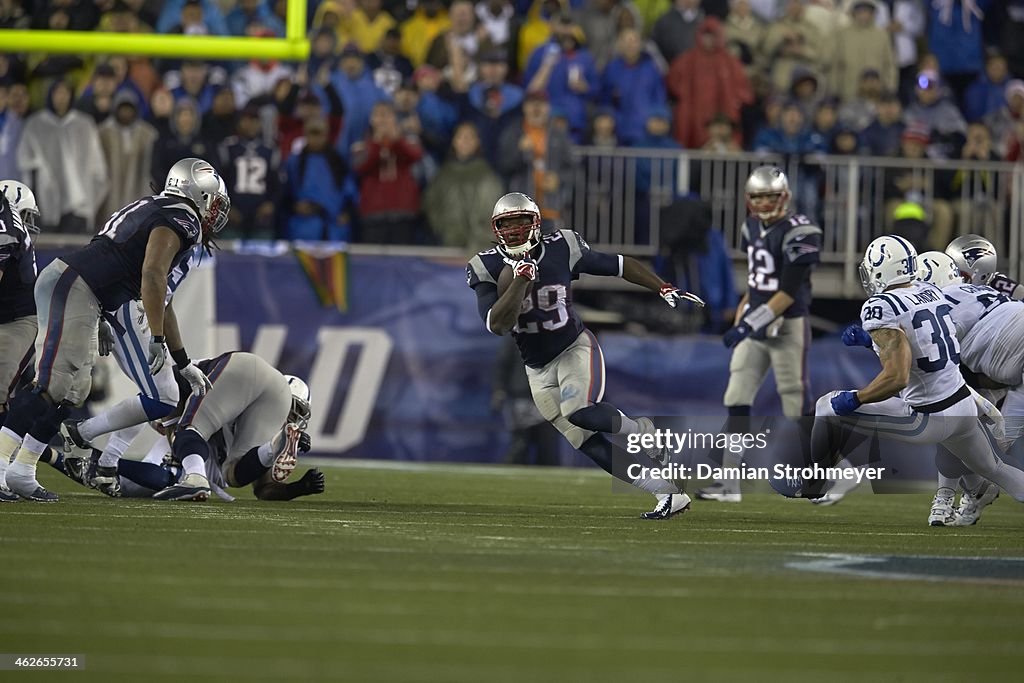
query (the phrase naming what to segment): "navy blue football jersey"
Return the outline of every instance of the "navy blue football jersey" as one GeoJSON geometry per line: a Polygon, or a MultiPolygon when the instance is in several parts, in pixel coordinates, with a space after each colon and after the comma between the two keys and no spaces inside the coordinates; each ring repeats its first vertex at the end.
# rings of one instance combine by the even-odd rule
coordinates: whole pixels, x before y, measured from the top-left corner
{"type": "Polygon", "coordinates": [[[37,273],[36,259],[31,237],[17,213],[6,198],[0,193],[0,277],[0,324],[7,323],[18,318],[36,314],[36,310],[33,292],[37,273]]]}
{"type": "Polygon", "coordinates": [[[168,275],[185,259],[190,257],[193,247],[201,241],[201,225],[192,207],[179,197],[156,195],[143,198],[114,213],[103,228],[86,247],[61,258],[81,276],[97,297],[104,310],[113,311],[128,301],[141,298],[141,274],[150,234],[158,226],[168,227],[180,237],[181,245],[172,261],[168,275]]]}
{"type": "MultiPolygon", "coordinates": [[[[583,323],[572,306],[571,283],[583,273],[608,276],[622,276],[622,256],[615,254],[609,254],[593,251],[579,234],[570,230],[562,230],[544,236],[541,243],[532,253],[538,264],[538,275],[531,292],[523,301],[517,323],[512,332],[525,364],[539,369],[554,359],[572,343],[584,329],[583,323]]],[[[475,255],[467,264],[467,284],[476,292],[479,312],[486,324],[490,310],[498,300],[497,281],[506,264],[496,248],[475,255]]]]}
{"type": "Polygon", "coordinates": [[[258,140],[244,140],[235,135],[226,139],[222,144],[219,151],[222,163],[223,176],[232,201],[232,207],[238,209],[246,219],[253,219],[258,206],[267,201],[275,201],[280,191],[280,182],[279,173],[280,161],[279,152],[258,140]]]}
{"type": "MultiPolygon", "coordinates": [[[[768,301],[780,289],[786,269],[792,266],[812,266],[820,262],[820,252],[822,241],[822,230],[808,218],[800,214],[792,214],[766,227],[758,217],[748,216],[742,228],[742,245],[748,256],[748,287],[750,308],[754,309],[768,301]]],[[[812,299],[810,273],[808,268],[791,305],[783,314],[785,318],[807,316],[812,299]]]]}

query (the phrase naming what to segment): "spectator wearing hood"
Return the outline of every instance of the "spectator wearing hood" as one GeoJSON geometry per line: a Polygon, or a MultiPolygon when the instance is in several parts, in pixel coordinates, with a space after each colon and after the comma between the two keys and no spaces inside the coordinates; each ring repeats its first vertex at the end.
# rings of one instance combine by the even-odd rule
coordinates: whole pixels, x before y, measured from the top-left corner
{"type": "Polygon", "coordinates": [[[667,63],[671,64],[679,55],[693,48],[696,42],[697,31],[704,18],[704,13],[700,8],[702,0],[673,0],[672,6],[655,22],[651,37],[667,63]]]}
{"type": "Polygon", "coordinates": [[[335,35],[338,45],[347,45],[355,40],[354,31],[354,24],[355,0],[325,0],[317,7],[312,24],[313,30],[331,30],[335,35]]]}
{"type": "Polygon", "coordinates": [[[402,52],[412,63],[415,68],[424,63],[431,45],[438,36],[450,27],[448,13],[441,0],[419,0],[415,11],[412,16],[400,25],[402,36],[402,52]]]}
{"type": "Polygon", "coordinates": [[[237,6],[226,15],[225,20],[229,35],[246,36],[251,26],[258,25],[270,30],[275,37],[285,37],[285,26],[272,12],[266,0],[238,0],[237,6]]]}
{"type": "Polygon", "coordinates": [[[110,191],[100,208],[99,217],[103,220],[121,208],[149,193],[154,145],[159,136],[156,129],[141,118],[138,97],[129,90],[123,90],[114,95],[112,115],[99,127],[98,133],[109,173],[110,191]]]}
{"type": "Polygon", "coordinates": [[[353,145],[364,137],[369,127],[371,110],[379,102],[389,101],[389,96],[374,83],[372,75],[365,67],[363,55],[353,43],[343,48],[340,59],[340,70],[334,74],[331,82],[339,97],[344,112],[342,129],[336,148],[343,158],[348,158],[353,145]]]}
{"type": "Polygon", "coordinates": [[[503,183],[481,154],[480,139],[473,123],[461,123],[455,130],[449,155],[424,193],[423,208],[434,235],[443,246],[464,248],[469,255],[491,247],[492,241],[488,232],[480,228],[489,224],[494,203],[504,192],[503,183]]]}
{"type": "Polygon", "coordinates": [[[796,103],[801,109],[807,121],[811,120],[823,99],[820,77],[812,70],[801,65],[793,69],[789,93],[790,100],[796,103]]]}
{"type": "Polygon", "coordinates": [[[552,107],[568,120],[570,135],[574,141],[582,141],[588,126],[587,108],[599,94],[600,81],[593,58],[584,45],[585,39],[580,27],[570,22],[560,21],[554,25],[551,40],[537,49],[531,56],[524,75],[527,92],[544,91],[548,96],[552,107]]]}
{"type": "Polygon", "coordinates": [[[619,141],[628,147],[644,136],[648,117],[654,109],[661,110],[667,106],[667,97],[663,76],[653,58],[645,52],[641,35],[635,29],[626,29],[619,34],[617,56],[609,62],[602,76],[600,102],[614,111],[619,141]]]}
{"type": "Polygon", "coordinates": [[[34,189],[39,207],[43,226],[62,232],[92,233],[97,212],[109,188],[108,171],[95,124],[91,117],[71,108],[73,92],[71,86],[62,79],[50,86],[45,108],[29,116],[25,122],[17,152],[17,159],[23,181],[34,189]]]}
{"type": "Polygon", "coordinates": [[[894,93],[887,93],[880,98],[874,120],[862,131],[861,138],[864,150],[872,156],[896,156],[899,152],[901,139],[905,126],[902,120],[902,105],[898,96],[894,93]]]}
{"type": "Polygon", "coordinates": [[[362,0],[353,13],[353,21],[352,36],[356,43],[363,52],[368,55],[378,50],[386,34],[391,30],[397,28],[397,23],[390,13],[383,10],[382,0],[362,0]]]}
{"type": "Polygon", "coordinates": [[[176,101],[169,121],[170,137],[161,137],[154,146],[152,179],[159,187],[163,187],[166,176],[173,164],[183,158],[196,157],[209,160],[216,150],[206,142],[201,133],[201,116],[197,103],[191,98],[185,97],[176,101]]]}
{"type": "Polygon", "coordinates": [[[930,130],[933,146],[930,150],[931,154],[943,158],[949,158],[963,143],[966,132],[966,122],[957,106],[949,99],[942,96],[942,83],[937,73],[933,71],[923,71],[919,74],[915,95],[915,102],[907,108],[904,118],[907,123],[916,122],[930,130]]]}
{"type": "Polygon", "coordinates": [[[753,92],[742,63],[725,48],[722,27],[718,19],[709,16],[699,27],[697,45],[676,58],[671,64],[667,80],[669,93],[675,101],[675,138],[686,148],[700,148],[707,140],[707,123],[718,114],[724,114],[738,125],[742,107],[753,101],[753,92]]]}
{"type": "Polygon", "coordinates": [[[246,239],[270,239],[274,237],[275,207],[281,194],[280,167],[280,155],[277,149],[268,145],[263,139],[259,111],[255,105],[249,105],[240,112],[235,133],[225,138],[218,151],[219,167],[231,198],[231,210],[225,237],[236,236],[246,239]]]}
{"type": "Polygon", "coordinates": [[[602,71],[615,55],[614,51],[620,29],[621,15],[627,13],[633,16],[626,19],[631,27],[639,30],[642,24],[638,10],[630,0],[587,0],[579,10],[573,11],[574,20],[582,29],[598,70],[602,71]]]}
{"type": "Polygon", "coordinates": [[[967,88],[964,105],[964,113],[968,122],[979,121],[1003,108],[1007,100],[1006,91],[1010,78],[1007,61],[1005,57],[997,53],[992,53],[986,59],[984,72],[967,88]]]}
{"type": "Polygon", "coordinates": [[[834,35],[829,63],[830,68],[829,77],[834,92],[843,101],[849,101],[857,96],[861,75],[867,70],[877,71],[881,79],[883,88],[894,91],[898,85],[898,73],[890,35],[886,29],[878,27],[875,22],[878,9],[875,0],[855,0],[850,4],[851,24],[838,30],[834,35]]]}
{"type": "Polygon", "coordinates": [[[108,64],[101,64],[95,69],[87,91],[83,93],[76,104],[75,108],[91,116],[97,125],[102,124],[112,112],[114,96],[117,89],[116,73],[113,67],[108,64]]]}
{"type": "Polygon", "coordinates": [[[193,34],[204,29],[203,33],[215,35],[229,35],[229,31],[225,22],[219,6],[215,0],[165,0],[154,29],[159,33],[180,33],[193,34]]]}
{"type": "Polygon", "coordinates": [[[356,203],[356,191],[350,177],[348,165],[328,142],[328,126],[325,120],[312,118],[305,122],[303,137],[305,141],[301,150],[290,157],[286,165],[285,193],[282,203],[286,213],[284,238],[291,240],[332,241],[349,241],[351,237],[350,221],[347,209],[356,203]]]}
{"type": "Polygon", "coordinates": [[[790,86],[794,69],[799,66],[814,70],[818,69],[821,58],[821,47],[817,28],[805,18],[805,6],[801,0],[785,0],[784,14],[770,25],[765,35],[762,50],[768,65],[770,80],[777,92],[783,92],[790,86]]]}
{"type": "Polygon", "coordinates": [[[996,150],[1008,160],[1017,161],[1021,155],[1021,141],[1018,132],[1024,120],[1024,81],[1015,78],[1007,84],[1005,92],[1005,105],[998,111],[986,117],[985,122],[992,132],[996,150]]]}
{"type": "Polygon", "coordinates": [[[493,49],[483,54],[479,67],[479,78],[464,95],[460,95],[457,100],[460,120],[473,122],[480,136],[484,156],[492,166],[497,167],[499,142],[502,133],[518,117],[524,97],[524,91],[518,86],[507,82],[508,67],[507,54],[499,49],[493,49]]]}

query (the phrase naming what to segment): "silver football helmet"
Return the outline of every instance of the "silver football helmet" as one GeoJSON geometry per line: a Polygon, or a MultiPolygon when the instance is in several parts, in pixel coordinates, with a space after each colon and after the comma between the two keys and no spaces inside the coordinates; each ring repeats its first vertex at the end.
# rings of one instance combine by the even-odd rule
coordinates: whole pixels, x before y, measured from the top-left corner
{"type": "Polygon", "coordinates": [[[541,235],[541,212],[535,201],[524,193],[514,192],[502,196],[495,205],[492,212],[492,227],[500,246],[500,250],[512,257],[524,256],[540,243],[541,235]],[[527,218],[529,222],[522,220],[527,218]]]}
{"type": "Polygon", "coordinates": [[[889,287],[914,281],[917,277],[917,252],[911,243],[904,238],[894,235],[887,235],[875,239],[868,246],[859,268],[861,283],[866,293],[871,296],[884,292],[889,287]]]}
{"type": "Polygon", "coordinates": [[[969,234],[954,239],[947,247],[945,251],[952,259],[959,269],[961,274],[966,282],[974,284],[987,284],[997,269],[997,252],[993,244],[985,238],[975,234],[969,234]]]}
{"type": "Polygon", "coordinates": [[[288,416],[288,422],[296,424],[303,431],[307,429],[309,421],[311,417],[311,407],[310,403],[311,393],[307,384],[301,379],[292,375],[284,375],[292,395],[292,407],[288,416]]]}
{"type": "Polygon", "coordinates": [[[947,253],[936,251],[928,251],[918,255],[918,279],[937,286],[941,288],[954,283],[962,284],[963,280],[958,267],[951,257],[947,253]]]}
{"type": "Polygon", "coordinates": [[[163,193],[181,197],[188,200],[196,207],[204,232],[212,231],[216,232],[227,223],[227,211],[230,205],[225,186],[213,166],[204,160],[197,158],[185,158],[175,163],[168,172],[163,193]]]}
{"type": "Polygon", "coordinates": [[[37,203],[32,190],[22,183],[14,180],[0,180],[0,191],[10,203],[14,211],[18,212],[23,224],[28,231],[36,234],[40,231],[36,221],[40,215],[37,203]]]}
{"type": "Polygon", "coordinates": [[[749,211],[763,222],[767,224],[775,221],[786,215],[791,197],[787,175],[777,166],[766,165],[757,167],[752,171],[745,184],[746,205],[749,211]]]}

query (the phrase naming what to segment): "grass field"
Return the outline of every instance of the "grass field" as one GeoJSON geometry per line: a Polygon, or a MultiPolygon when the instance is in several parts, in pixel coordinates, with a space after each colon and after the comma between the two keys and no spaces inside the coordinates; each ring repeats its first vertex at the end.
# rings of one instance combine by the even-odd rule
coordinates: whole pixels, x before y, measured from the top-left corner
{"type": "Polygon", "coordinates": [[[929,496],[853,495],[836,507],[824,509],[766,494],[750,496],[741,505],[697,502],[689,513],[666,522],[643,522],[635,516],[650,506],[648,497],[613,494],[607,476],[590,471],[438,466],[408,469],[330,468],[327,494],[286,503],[162,503],[104,499],[45,471],[43,481],[65,496],[59,505],[14,504],[0,507],[0,551],[4,581],[0,652],[85,655],[86,669],[77,673],[0,673],[2,680],[192,680],[499,681],[915,680],[940,681],[1019,679],[1024,662],[1021,634],[1024,623],[1024,508],[1003,495],[975,528],[932,529],[925,526],[929,496]],[[833,554],[1014,558],[1003,562],[910,559],[862,565],[880,571],[946,574],[945,580],[878,578],[793,568],[833,554]]]}

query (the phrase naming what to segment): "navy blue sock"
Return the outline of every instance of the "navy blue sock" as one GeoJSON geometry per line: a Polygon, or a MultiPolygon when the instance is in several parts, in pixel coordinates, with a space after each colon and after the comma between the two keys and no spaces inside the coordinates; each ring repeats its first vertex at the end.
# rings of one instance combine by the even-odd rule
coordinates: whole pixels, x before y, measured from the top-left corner
{"type": "Polygon", "coordinates": [[[569,422],[578,427],[591,431],[615,434],[619,432],[622,424],[621,415],[615,407],[605,402],[599,402],[578,410],[566,418],[569,422]]]}
{"type": "Polygon", "coordinates": [[[174,484],[176,479],[172,473],[160,465],[139,461],[128,460],[123,458],[118,461],[117,470],[118,474],[145,488],[159,491],[174,484]]]}
{"type": "Polygon", "coordinates": [[[264,475],[270,469],[261,463],[258,456],[259,447],[254,447],[243,456],[235,465],[233,474],[234,482],[238,486],[245,486],[255,481],[264,475]]]}
{"type": "Polygon", "coordinates": [[[19,436],[24,437],[29,431],[37,418],[44,415],[51,408],[52,404],[38,392],[33,391],[24,401],[17,402],[10,407],[6,417],[4,426],[19,436]]]}
{"type": "Polygon", "coordinates": [[[28,434],[41,443],[48,443],[57,435],[61,422],[67,418],[70,411],[70,406],[62,403],[55,405],[51,405],[45,413],[34,421],[28,434]]]}

